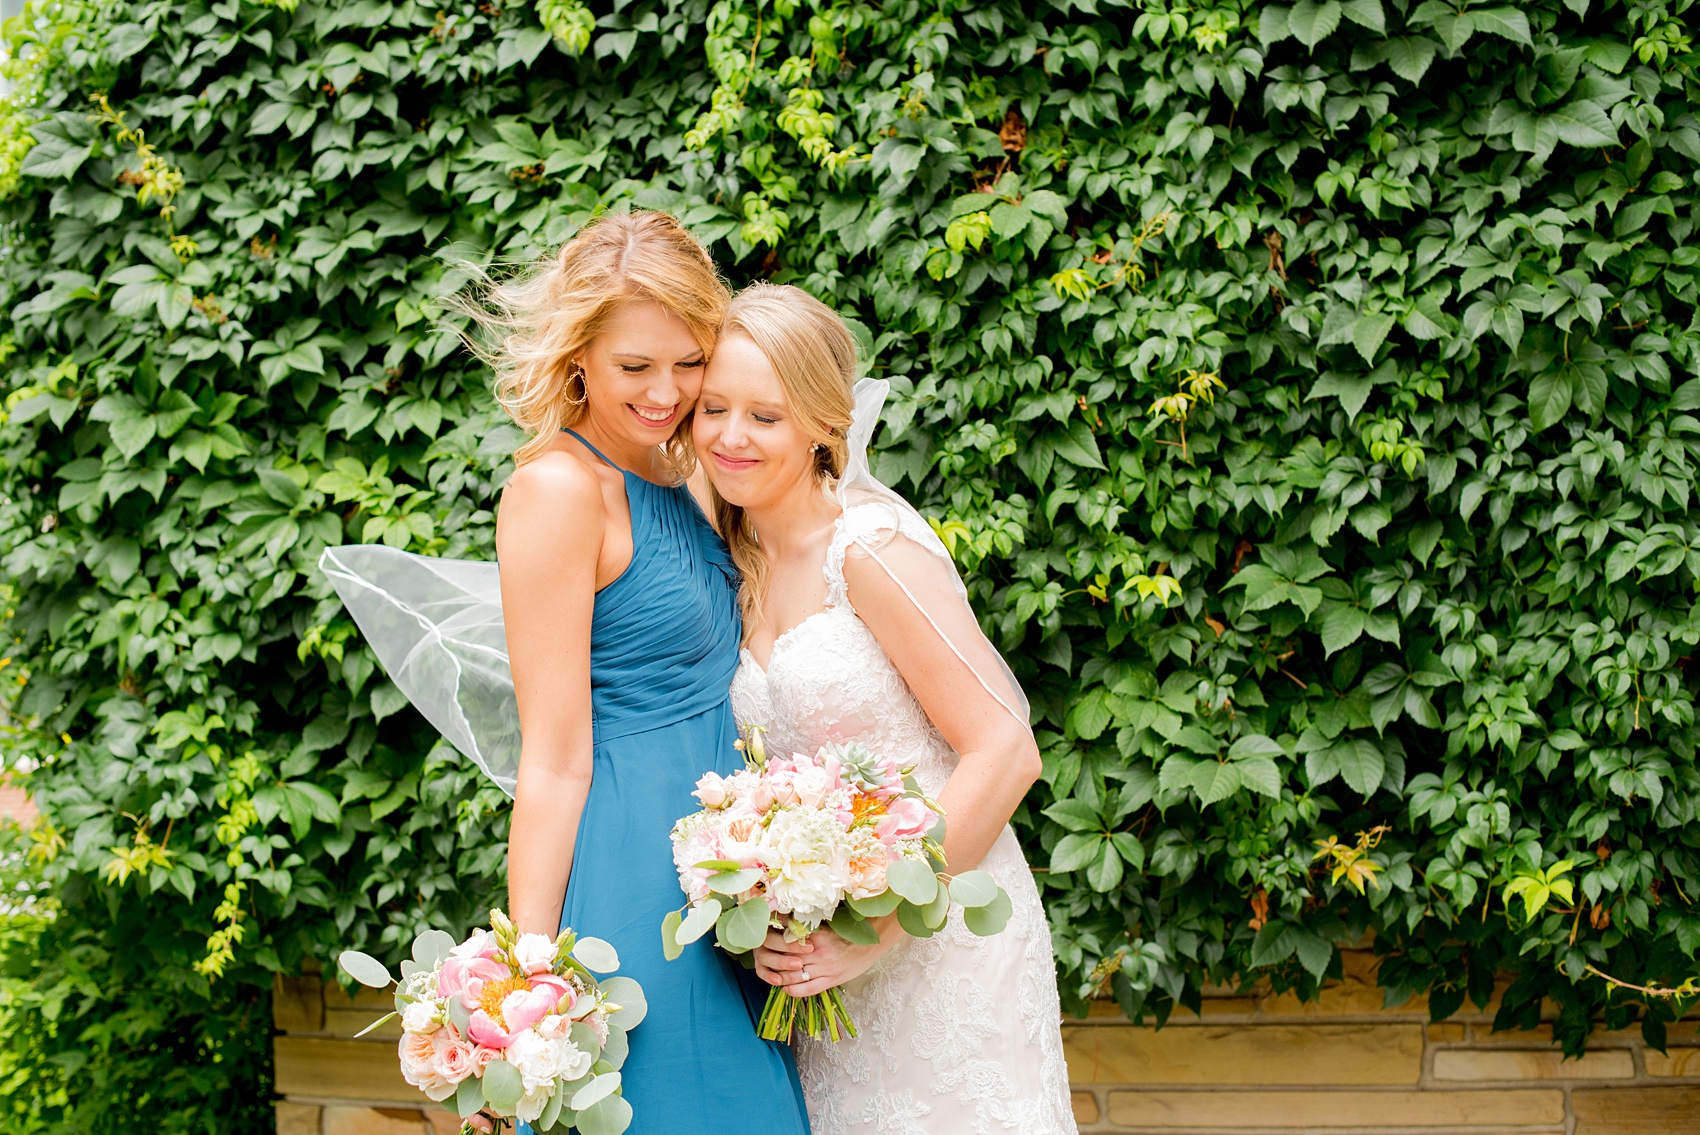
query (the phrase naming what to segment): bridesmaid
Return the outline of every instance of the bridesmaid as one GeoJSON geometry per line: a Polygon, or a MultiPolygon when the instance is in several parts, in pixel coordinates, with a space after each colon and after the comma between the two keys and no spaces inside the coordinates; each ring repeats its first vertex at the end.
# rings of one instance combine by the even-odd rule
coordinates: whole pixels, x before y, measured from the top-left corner
{"type": "Polygon", "coordinates": [[[673,821],[697,806],[690,793],[703,770],[740,768],[727,689],[738,663],[740,633],[735,568],[685,481],[692,462],[688,423],[729,294],[707,254],[673,217],[642,212],[599,218],[528,278],[493,288],[484,321],[502,340],[483,354],[496,367],[501,404],[528,434],[501,500],[496,540],[504,617],[523,740],[509,845],[509,910],[522,932],[555,934],[564,924],[614,944],[624,973],[643,984],[650,1007],[623,1068],[624,1096],[635,1112],[631,1132],[676,1135],[805,1135],[808,1123],[789,1050],[758,1038],[736,964],[703,940],[673,962],[663,960],[660,916],[681,902],[668,836],[673,821]]]}

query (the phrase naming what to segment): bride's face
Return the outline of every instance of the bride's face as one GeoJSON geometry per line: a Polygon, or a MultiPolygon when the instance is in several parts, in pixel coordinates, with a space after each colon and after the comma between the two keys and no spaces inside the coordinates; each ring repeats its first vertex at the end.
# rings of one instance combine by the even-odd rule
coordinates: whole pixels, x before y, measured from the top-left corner
{"type": "Polygon", "coordinates": [[[656,302],[626,302],[613,309],[598,335],[576,360],[584,371],[586,414],[604,437],[625,439],[640,449],[659,445],[671,438],[699,395],[704,367],[704,351],[681,318],[656,302]]]}
{"type": "Polygon", "coordinates": [[[749,509],[769,508],[793,492],[814,490],[816,480],[812,438],[801,430],[789,408],[781,382],[766,355],[748,337],[732,332],[721,339],[705,375],[693,425],[697,457],[718,493],[728,502],[749,509]]]}

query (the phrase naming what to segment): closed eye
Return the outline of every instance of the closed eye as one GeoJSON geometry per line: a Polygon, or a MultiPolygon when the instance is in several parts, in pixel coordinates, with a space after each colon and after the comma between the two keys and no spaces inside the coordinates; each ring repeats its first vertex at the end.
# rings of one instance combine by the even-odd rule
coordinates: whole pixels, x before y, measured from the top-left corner
{"type": "Polygon", "coordinates": [[[752,414],[752,417],[757,421],[763,424],[775,424],[778,419],[765,417],[758,414],[752,414]]]}

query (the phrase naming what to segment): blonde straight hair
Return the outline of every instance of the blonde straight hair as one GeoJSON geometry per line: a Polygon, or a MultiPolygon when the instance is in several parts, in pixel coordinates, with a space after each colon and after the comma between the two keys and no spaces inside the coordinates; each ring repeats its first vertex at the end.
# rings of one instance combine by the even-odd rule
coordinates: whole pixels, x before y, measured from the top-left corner
{"type": "MultiPolygon", "coordinates": [[[[720,335],[740,334],[751,340],[765,355],[779,378],[787,407],[798,425],[815,443],[816,484],[824,491],[843,471],[847,458],[847,437],[853,416],[856,369],[856,341],[836,311],[797,287],[757,282],[735,296],[727,308],[720,335]]],[[[741,573],[740,601],[746,638],[760,620],[770,566],[744,510],[721,497],[710,485],[718,526],[741,573]]]]}
{"type": "MultiPolygon", "coordinates": [[[[576,425],[585,415],[584,375],[575,359],[593,342],[618,304],[653,301],[680,317],[709,358],[726,312],[731,293],[706,251],[676,218],[662,212],[634,211],[628,214],[606,214],[591,222],[554,254],[502,283],[485,279],[481,298],[452,305],[461,314],[470,316],[484,335],[466,339],[472,351],[496,372],[496,398],[528,438],[514,454],[520,466],[546,451],[562,428],[576,425]]],[[[663,449],[682,476],[695,466],[690,440],[691,415],[686,414],[663,449]]]]}

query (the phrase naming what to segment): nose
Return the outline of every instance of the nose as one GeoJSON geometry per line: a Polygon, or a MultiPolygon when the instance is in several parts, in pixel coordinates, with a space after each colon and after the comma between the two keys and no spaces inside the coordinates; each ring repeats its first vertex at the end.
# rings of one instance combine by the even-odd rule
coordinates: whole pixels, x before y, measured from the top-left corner
{"type": "Polygon", "coordinates": [[[747,440],[747,432],[743,423],[737,415],[728,413],[720,416],[723,422],[719,439],[721,448],[728,450],[736,450],[742,448],[747,440]]]}
{"type": "Polygon", "coordinates": [[[645,394],[655,406],[662,407],[670,406],[682,400],[679,381],[672,366],[666,365],[657,368],[656,378],[646,390],[645,394]]]}

